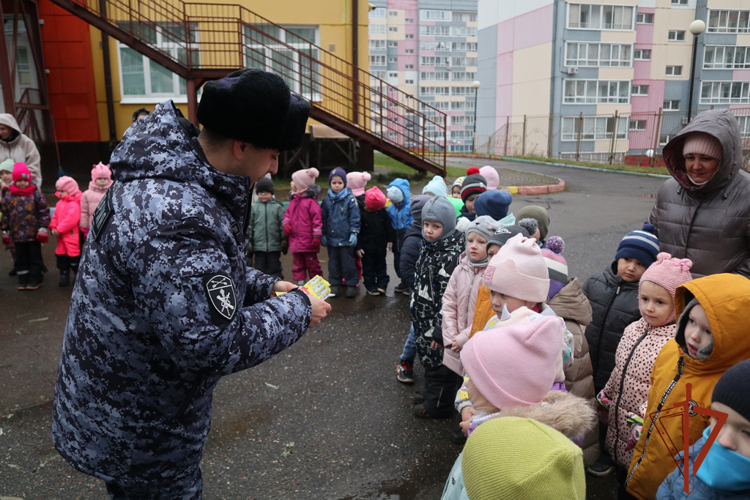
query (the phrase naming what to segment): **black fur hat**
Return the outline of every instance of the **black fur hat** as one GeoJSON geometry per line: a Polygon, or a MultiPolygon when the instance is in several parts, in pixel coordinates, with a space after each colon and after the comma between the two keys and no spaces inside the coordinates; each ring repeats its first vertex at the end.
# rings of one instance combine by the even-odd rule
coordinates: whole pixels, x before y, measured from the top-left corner
{"type": "Polygon", "coordinates": [[[206,83],[198,109],[198,120],[204,127],[221,136],[250,143],[259,148],[266,149],[274,149],[282,151],[298,147],[302,139],[310,107],[305,100],[292,95],[287,85],[282,78],[277,75],[257,69],[245,69],[233,72],[221,79],[206,83]]]}

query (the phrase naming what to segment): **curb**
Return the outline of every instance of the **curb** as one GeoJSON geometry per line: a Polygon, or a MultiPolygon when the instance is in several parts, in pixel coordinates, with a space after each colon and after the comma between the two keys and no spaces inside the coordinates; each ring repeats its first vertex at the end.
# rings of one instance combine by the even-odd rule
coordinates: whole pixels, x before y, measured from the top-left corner
{"type": "Polygon", "coordinates": [[[566,184],[564,180],[558,177],[558,183],[556,184],[537,186],[518,186],[506,187],[512,195],[518,194],[523,195],[533,195],[555,193],[561,192],[566,190],[566,184]]]}

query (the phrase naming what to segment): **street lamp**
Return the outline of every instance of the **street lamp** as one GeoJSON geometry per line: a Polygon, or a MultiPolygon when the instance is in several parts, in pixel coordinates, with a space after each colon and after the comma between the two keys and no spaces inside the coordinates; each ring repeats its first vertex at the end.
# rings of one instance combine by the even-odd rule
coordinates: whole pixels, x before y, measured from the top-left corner
{"type": "Polygon", "coordinates": [[[689,30],[693,36],[693,49],[691,63],[691,70],[689,92],[688,111],[688,115],[687,117],[689,123],[692,118],[692,106],[694,89],[695,71],[698,42],[698,36],[705,31],[705,22],[701,20],[695,20],[689,25],[689,30]]]}
{"type": "Polygon", "coordinates": [[[478,90],[482,84],[478,80],[474,80],[471,85],[475,90],[475,109],[474,113],[473,136],[473,142],[472,153],[474,153],[476,149],[476,139],[477,119],[478,97],[478,90]]]}

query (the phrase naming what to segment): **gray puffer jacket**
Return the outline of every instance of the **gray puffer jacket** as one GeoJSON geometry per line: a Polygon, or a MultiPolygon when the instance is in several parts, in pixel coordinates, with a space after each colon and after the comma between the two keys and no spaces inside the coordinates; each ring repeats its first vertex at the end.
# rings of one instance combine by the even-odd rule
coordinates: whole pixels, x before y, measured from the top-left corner
{"type": "Polygon", "coordinates": [[[664,160],[673,178],[663,182],[650,216],[650,222],[657,228],[661,251],[670,253],[674,258],[690,258],[694,263],[691,270],[694,277],[720,273],[737,273],[750,277],[750,175],[740,169],[743,159],[739,124],[730,110],[711,110],[700,114],[665,146],[663,154],[664,160]],[[712,135],[720,141],[723,149],[722,161],[714,177],[704,186],[694,186],[687,176],[682,152],[686,135],[693,132],[702,132],[712,135]]]}

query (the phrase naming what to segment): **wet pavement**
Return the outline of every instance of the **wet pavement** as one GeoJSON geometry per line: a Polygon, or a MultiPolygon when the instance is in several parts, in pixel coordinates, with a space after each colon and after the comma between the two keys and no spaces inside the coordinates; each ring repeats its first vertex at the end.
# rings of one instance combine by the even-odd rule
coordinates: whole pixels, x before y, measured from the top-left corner
{"type": "MultiPolygon", "coordinates": [[[[213,423],[203,459],[204,495],[205,499],[367,499],[390,500],[437,499],[460,447],[449,441],[455,422],[418,419],[411,414],[411,400],[422,379],[421,369],[416,369],[417,385],[402,385],[395,379],[395,368],[409,326],[408,297],[392,294],[396,277],[394,272],[388,297],[359,296],[355,299],[332,298],[333,311],[327,320],[287,351],[260,366],[222,379],[215,393],[213,423]]],[[[0,381],[0,497],[31,499],[106,499],[103,483],[72,470],[56,453],[50,442],[51,399],[71,288],[58,288],[52,244],[44,246],[44,258],[50,271],[42,288],[35,292],[16,292],[14,279],[6,277],[11,265],[8,253],[0,254],[0,381]]],[[[547,195],[514,197],[513,211],[531,203],[547,207],[552,217],[550,233],[565,237],[569,273],[584,279],[608,265],[623,234],[638,227],[647,217],[661,180],[542,166],[493,162],[518,171],[565,178],[568,192],[547,195]]],[[[588,499],[614,498],[615,479],[588,478],[588,499]]],[[[456,166],[476,165],[476,160],[456,160],[456,166]]],[[[289,255],[282,262],[287,273],[292,266],[289,255]]]]}

